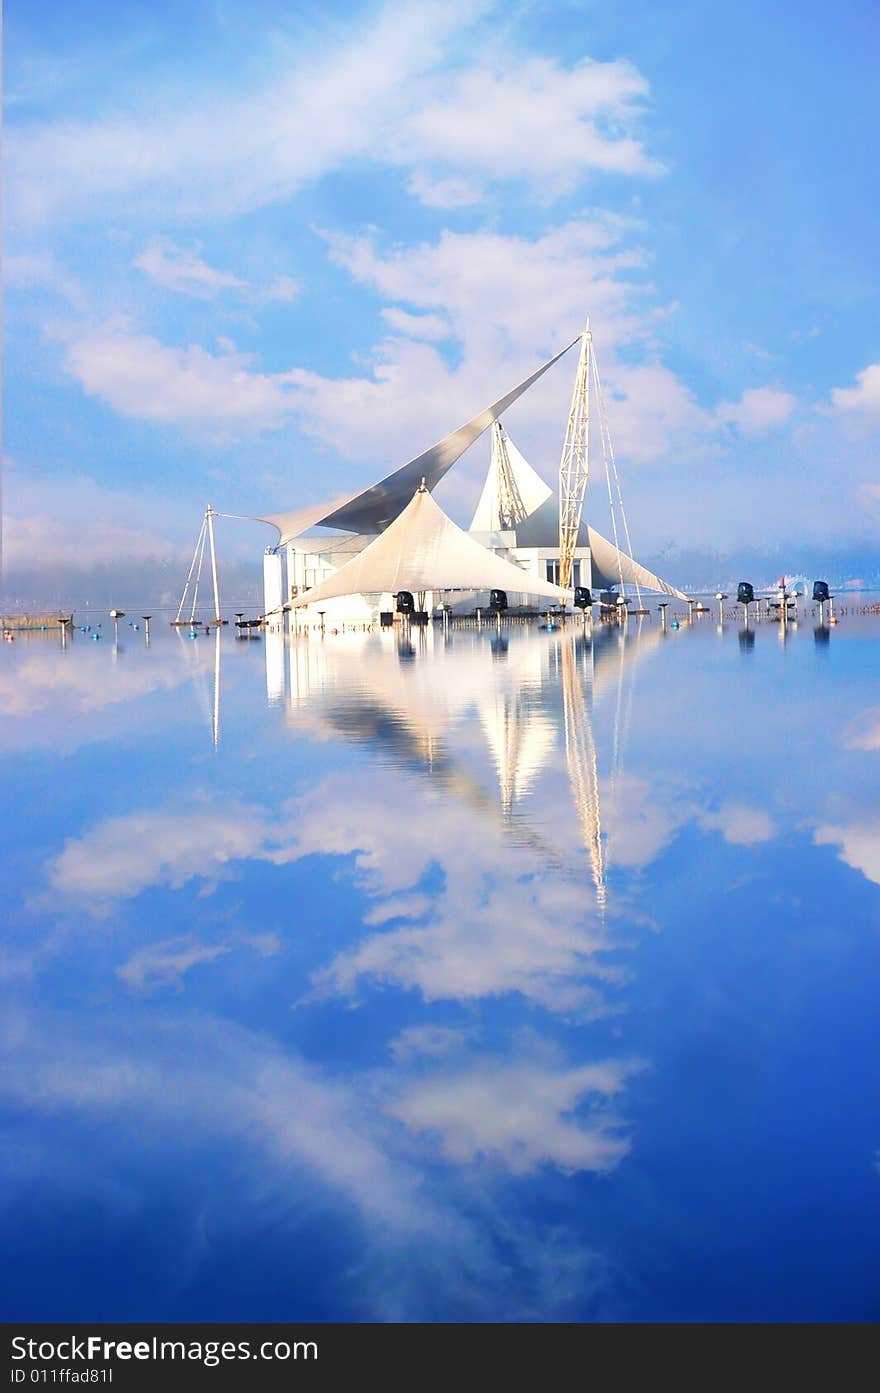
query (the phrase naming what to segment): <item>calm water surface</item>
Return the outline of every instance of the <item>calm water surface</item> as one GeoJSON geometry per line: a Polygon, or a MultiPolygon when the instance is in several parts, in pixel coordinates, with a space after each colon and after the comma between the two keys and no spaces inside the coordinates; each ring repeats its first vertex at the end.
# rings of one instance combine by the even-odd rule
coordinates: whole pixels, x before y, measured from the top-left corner
{"type": "Polygon", "coordinates": [[[205,1320],[867,1320],[880,1316],[880,1108],[876,1019],[880,976],[880,698],[877,693],[880,620],[845,618],[829,635],[809,617],[786,636],[767,623],[749,635],[709,617],[664,636],[657,625],[548,633],[520,627],[415,635],[409,646],[388,635],[238,642],[231,632],[191,639],[154,623],[151,646],[124,621],[117,650],[108,619],[100,639],[26,636],[0,650],[3,845],[2,1243],[6,1319],[205,1320]]]}

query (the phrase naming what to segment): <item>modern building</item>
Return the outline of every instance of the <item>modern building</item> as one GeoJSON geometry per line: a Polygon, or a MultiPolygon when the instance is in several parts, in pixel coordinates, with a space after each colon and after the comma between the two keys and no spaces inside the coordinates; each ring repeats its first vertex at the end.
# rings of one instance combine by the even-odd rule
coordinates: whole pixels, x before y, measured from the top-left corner
{"type": "MultiPolygon", "coordinates": [[[[457,614],[472,612],[488,604],[490,586],[504,589],[511,608],[542,608],[571,601],[571,592],[559,590],[560,562],[559,498],[516,448],[501,426],[501,415],[583,336],[579,338],[510,392],[415,459],[360,494],[264,518],[280,533],[277,544],[267,549],[264,559],[265,613],[268,624],[283,625],[286,611],[293,609],[297,625],[329,627],[376,623],[381,611],[393,611],[398,588],[419,593],[419,607],[429,613],[441,606],[457,614]],[[418,493],[429,494],[475,440],[491,427],[492,451],[486,479],[468,532],[457,527],[432,500],[419,503],[418,493]],[[381,539],[391,530],[395,541],[381,539]]],[[[686,599],[682,592],[656,576],[582,520],[573,553],[572,583],[614,596],[629,586],[686,599]]]]}

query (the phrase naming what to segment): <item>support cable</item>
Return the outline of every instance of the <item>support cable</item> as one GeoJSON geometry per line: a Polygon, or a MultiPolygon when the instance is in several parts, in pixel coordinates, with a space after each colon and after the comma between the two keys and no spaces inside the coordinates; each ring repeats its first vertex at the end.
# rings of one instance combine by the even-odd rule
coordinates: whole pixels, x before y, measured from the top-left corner
{"type": "MultiPolygon", "coordinates": [[[[635,564],[618,471],[598,372],[598,367],[594,351],[593,356],[593,365],[594,381],[599,408],[600,432],[603,437],[603,456],[605,455],[607,442],[606,474],[607,476],[607,460],[610,460],[628,555],[631,561],[635,564]]],[[[639,609],[644,608],[640,586],[637,578],[634,582],[637,596],[639,609]]]]}
{"type": "Polygon", "coordinates": [[[195,619],[195,612],[197,605],[199,585],[201,576],[206,541],[207,529],[207,516],[206,516],[200,536],[200,545],[191,612],[190,617],[191,625],[195,619]]]}
{"type": "Polygon", "coordinates": [[[188,574],[183,591],[176,616],[175,623],[179,622],[184,608],[189,587],[192,580],[193,574],[195,568],[200,546],[203,542],[204,533],[206,525],[206,518],[203,517],[201,528],[197,540],[188,574]]]}

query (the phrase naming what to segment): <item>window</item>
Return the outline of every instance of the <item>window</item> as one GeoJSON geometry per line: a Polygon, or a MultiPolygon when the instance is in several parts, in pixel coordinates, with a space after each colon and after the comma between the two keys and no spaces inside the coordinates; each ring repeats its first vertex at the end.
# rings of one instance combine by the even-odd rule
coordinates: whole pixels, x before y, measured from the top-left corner
{"type": "MultiPolygon", "coordinates": [[[[554,559],[548,559],[546,562],[546,579],[551,583],[559,585],[559,573],[560,563],[558,558],[554,559]]],[[[573,562],[572,583],[573,587],[581,584],[580,578],[581,564],[579,560],[573,562]]]]}

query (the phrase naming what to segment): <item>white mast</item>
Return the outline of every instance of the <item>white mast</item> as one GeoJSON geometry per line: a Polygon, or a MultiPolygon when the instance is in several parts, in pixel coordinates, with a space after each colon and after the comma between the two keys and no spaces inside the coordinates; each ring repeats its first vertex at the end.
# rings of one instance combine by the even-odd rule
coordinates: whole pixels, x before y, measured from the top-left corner
{"type": "Polygon", "coordinates": [[[207,505],[206,516],[210,546],[215,613],[215,622],[219,625],[221,621],[220,603],[213,523],[214,511],[211,505],[207,505]]]}
{"type": "Polygon", "coordinates": [[[583,504],[589,473],[589,428],[592,337],[588,321],[582,339],[578,366],[559,471],[559,586],[570,590],[572,583],[574,555],[580,528],[583,504]]]}

